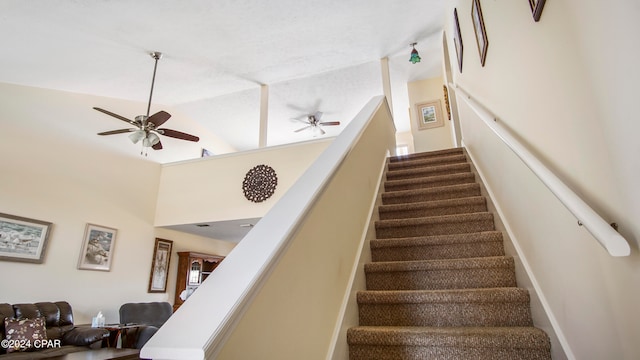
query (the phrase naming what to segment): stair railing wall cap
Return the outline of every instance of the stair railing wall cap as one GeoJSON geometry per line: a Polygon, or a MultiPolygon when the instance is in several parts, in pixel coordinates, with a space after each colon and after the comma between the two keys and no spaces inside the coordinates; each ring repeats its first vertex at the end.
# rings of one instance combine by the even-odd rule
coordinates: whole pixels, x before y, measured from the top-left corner
{"type": "Polygon", "coordinates": [[[493,132],[516,154],[578,220],[577,225],[585,227],[598,242],[608,251],[611,256],[621,257],[630,255],[630,246],[626,239],[620,234],[573,191],[539,160],[521,143],[514,137],[498,122],[498,118],[494,115],[483,105],[476,100],[463,88],[457,84],[449,83],[450,87],[461,94],[464,100],[493,132]]]}

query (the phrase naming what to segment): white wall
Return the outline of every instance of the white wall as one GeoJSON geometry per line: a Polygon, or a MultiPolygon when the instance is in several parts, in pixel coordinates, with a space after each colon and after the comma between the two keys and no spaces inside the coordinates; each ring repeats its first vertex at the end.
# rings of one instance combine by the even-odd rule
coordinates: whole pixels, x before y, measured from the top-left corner
{"type": "MultiPolygon", "coordinates": [[[[0,212],[53,223],[46,250],[44,262],[40,264],[0,261],[0,287],[2,291],[0,302],[12,303],[66,300],[73,306],[76,323],[86,323],[101,309],[109,322],[118,322],[118,308],[122,303],[132,301],[172,301],[177,263],[175,252],[187,249],[226,255],[234,244],[154,228],[154,218],[161,165],[143,159],[137,154],[130,156],[115,154],[92,145],[96,133],[77,136],[62,136],[88,120],[84,116],[98,100],[112,102],[116,101],[68,93],[1,84],[0,93],[0,212]],[[77,265],[87,222],[117,229],[111,272],[78,270],[77,265]],[[156,236],[175,241],[167,293],[151,294],[147,292],[154,243],[156,236]]],[[[131,106],[124,101],[122,107],[131,106]]]]}
{"type": "Polygon", "coordinates": [[[530,271],[570,359],[635,359],[640,357],[637,335],[640,331],[640,313],[636,308],[640,301],[638,248],[640,191],[636,185],[640,169],[638,156],[640,144],[636,139],[640,126],[636,120],[636,87],[640,80],[640,74],[633,69],[640,56],[640,44],[636,39],[640,26],[636,19],[640,12],[636,2],[622,1],[613,6],[602,2],[566,1],[547,1],[540,22],[534,22],[527,1],[481,1],[489,44],[485,67],[481,67],[471,19],[471,1],[452,1],[449,6],[446,23],[446,34],[454,79],[496,114],[499,120],[608,220],[618,222],[621,232],[632,244],[632,256],[624,258],[611,257],[518,160],[475,120],[469,110],[458,99],[464,143],[482,171],[518,247],[523,261],[530,271]],[[458,72],[452,30],[454,6],[458,12],[464,47],[463,73],[458,72]]]}
{"type": "Polygon", "coordinates": [[[444,98],[443,86],[444,82],[443,78],[438,77],[429,79],[414,81],[407,84],[410,105],[411,131],[413,136],[415,153],[431,151],[453,148],[451,122],[448,118],[444,98]],[[420,103],[433,101],[438,100],[440,104],[440,114],[443,118],[443,126],[426,129],[419,129],[417,120],[419,114],[416,105],[420,103]]]}
{"type": "Polygon", "coordinates": [[[221,221],[262,217],[282,196],[287,190],[330,143],[333,139],[324,139],[309,142],[271,147],[258,150],[204,158],[185,162],[164,165],[162,169],[155,222],[156,226],[164,226],[214,221],[221,221]],[[277,177],[277,185],[273,196],[260,203],[254,203],[245,198],[242,185],[248,171],[254,167],[263,164],[273,168],[277,177]]]}

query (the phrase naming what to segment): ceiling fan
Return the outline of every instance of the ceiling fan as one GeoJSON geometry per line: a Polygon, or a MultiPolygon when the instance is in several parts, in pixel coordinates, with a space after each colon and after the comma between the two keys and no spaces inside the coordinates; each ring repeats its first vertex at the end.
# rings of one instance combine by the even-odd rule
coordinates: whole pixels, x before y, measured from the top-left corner
{"type": "Polygon", "coordinates": [[[299,132],[307,129],[311,129],[313,131],[319,131],[323,135],[327,134],[322,128],[322,126],[333,126],[340,125],[340,121],[321,122],[320,120],[323,114],[322,112],[318,111],[311,115],[307,115],[306,120],[298,120],[307,124],[308,125],[293,132],[299,132]]]}
{"type": "Polygon", "coordinates": [[[145,148],[150,147],[155,150],[161,150],[163,147],[158,134],[170,137],[189,141],[198,142],[199,137],[175,130],[164,128],[159,128],[172,116],[164,111],[160,111],[150,116],[149,115],[153,91],[158,60],[162,58],[162,53],[158,52],[153,52],[149,53],[155,62],[148,105],[146,115],[138,115],[132,120],[101,108],[93,107],[93,109],[121,120],[135,127],[131,128],[114,130],[97,133],[102,136],[126,133],[130,133],[129,138],[134,144],[142,141],[142,153],[146,154],[145,148]]]}

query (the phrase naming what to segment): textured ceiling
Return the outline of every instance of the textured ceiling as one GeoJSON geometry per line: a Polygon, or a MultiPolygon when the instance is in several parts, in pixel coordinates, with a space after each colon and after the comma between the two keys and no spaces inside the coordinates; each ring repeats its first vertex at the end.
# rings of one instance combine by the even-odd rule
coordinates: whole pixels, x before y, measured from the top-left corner
{"type": "MultiPolygon", "coordinates": [[[[1,0],[0,5],[0,32],[5,34],[0,62],[0,82],[140,102],[137,112],[110,99],[94,104],[130,118],[146,112],[153,67],[150,51],[161,51],[165,56],[159,61],[151,113],[166,107],[174,116],[166,126],[181,130],[197,131],[201,137],[212,134],[202,146],[221,152],[258,148],[260,84],[268,84],[269,100],[267,145],[273,145],[308,140],[314,135],[310,132],[293,133],[304,124],[292,119],[317,111],[324,111],[324,121],[342,121],[343,125],[327,129],[327,136],[337,135],[370,97],[382,93],[380,59],[388,56],[390,65],[396,126],[399,131],[408,130],[406,82],[441,75],[441,39],[444,0],[274,0],[270,1],[228,0],[135,0],[1,0]],[[408,60],[411,42],[417,42],[423,61],[413,66],[408,60]]],[[[94,132],[121,128],[124,123],[89,109],[86,115],[96,124],[73,130],[97,138],[94,132]]],[[[179,147],[172,145],[148,158],[160,163],[184,159],[177,154],[179,147]]],[[[122,151],[130,151],[121,135],[114,135],[95,142],[122,151]]],[[[132,153],[140,150],[129,144],[132,153]]]]}
{"type": "MultiPolygon", "coordinates": [[[[277,145],[314,139],[310,131],[293,132],[305,125],[298,119],[321,110],[325,121],[342,121],[342,126],[326,127],[327,136],[336,136],[370,98],[383,93],[380,58],[389,57],[394,118],[398,131],[409,131],[407,82],[438,76],[441,72],[441,38],[444,0],[273,0],[269,1],[245,0],[1,0],[0,5],[0,33],[4,34],[0,59],[0,82],[88,95],[67,97],[44,91],[39,99],[41,111],[36,121],[48,121],[49,135],[123,154],[140,157],[140,148],[131,144],[124,134],[100,137],[95,133],[126,127],[125,123],[92,110],[93,106],[102,107],[131,119],[146,112],[153,70],[152,50],[164,53],[158,64],[151,114],[163,108],[173,115],[165,126],[198,135],[202,140],[197,144],[163,137],[164,150],[151,152],[143,160],[164,163],[199,157],[203,147],[218,153],[256,149],[259,144],[259,128],[261,85],[268,85],[267,145],[277,145]],[[408,61],[411,42],[416,42],[423,61],[414,65],[408,61]]],[[[250,228],[242,226],[250,220],[208,223],[208,227],[185,225],[176,229],[214,238],[239,241],[250,228]]],[[[25,88],[16,88],[13,93],[20,97],[25,88]]]]}

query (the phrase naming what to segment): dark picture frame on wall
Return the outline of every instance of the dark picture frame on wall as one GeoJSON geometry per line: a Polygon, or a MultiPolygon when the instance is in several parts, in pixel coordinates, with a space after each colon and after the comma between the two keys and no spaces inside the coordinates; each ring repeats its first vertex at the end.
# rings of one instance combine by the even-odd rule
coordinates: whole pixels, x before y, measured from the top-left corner
{"type": "Polygon", "coordinates": [[[463,45],[460,28],[459,20],[456,7],[454,9],[454,44],[456,52],[458,62],[458,66],[460,73],[462,73],[463,63],[463,45]]]}
{"type": "Polygon", "coordinates": [[[487,53],[488,41],[484,21],[480,4],[480,0],[473,0],[471,12],[471,15],[479,53],[480,57],[481,65],[484,67],[487,53]]]}
{"type": "Polygon", "coordinates": [[[45,251],[52,223],[13,215],[0,213],[0,260],[24,262],[37,263],[43,263],[45,251]]]}
{"type": "Polygon", "coordinates": [[[541,15],[545,2],[545,0],[529,0],[529,2],[533,17],[537,23],[540,19],[541,15]]]}
{"type": "Polygon", "coordinates": [[[172,253],[172,247],[173,241],[164,239],[156,238],[155,243],[151,269],[148,290],[149,293],[163,293],[167,291],[168,272],[169,272],[170,261],[172,253]]]}

